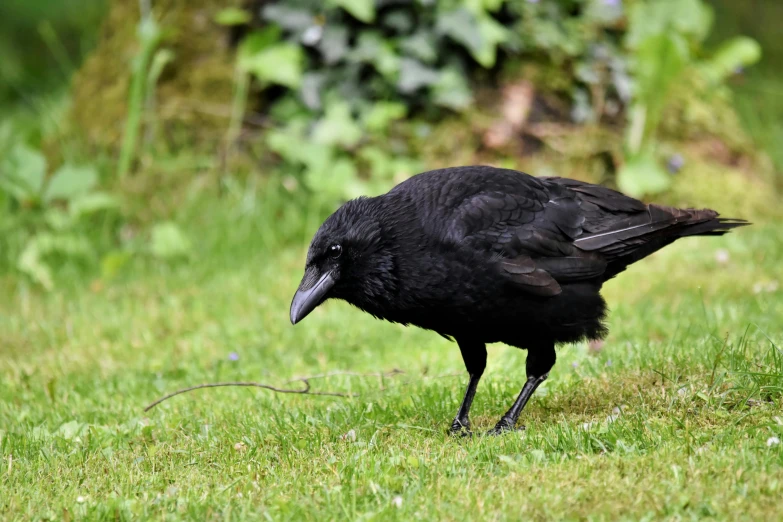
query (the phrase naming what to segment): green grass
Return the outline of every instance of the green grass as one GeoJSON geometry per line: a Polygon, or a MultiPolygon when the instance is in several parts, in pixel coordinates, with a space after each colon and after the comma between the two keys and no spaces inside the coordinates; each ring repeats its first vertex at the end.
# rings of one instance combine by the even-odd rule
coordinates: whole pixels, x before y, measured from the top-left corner
{"type": "MultiPolygon", "coordinates": [[[[0,508],[4,520],[52,519],[487,520],[552,519],[643,520],[704,518],[766,520],[783,517],[783,445],[767,445],[769,437],[783,438],[780,404],[783,387],[783,289],[770,283],[782,282],[783,230],[772,222],[742,229],[726,237],[685,240],[642,262],[606,286],[612,333],[600,353],[592,355],[585,344],[560,348],[558,364],[522,415],[527,431],[494,438],[452,439],[444,433],[457,409],[466,379],[457,346],[429,332],[378,322],[343,303],[328,303],[294,328],[288,321],[288,303],[301,274],[303,249],[278,249],[263,237],[265,226],[236,210],[234,232],[208,213],[191,222],[190,233],[200,246],[192,261],[177,266],[139,265],[118,281],[42,294],[8,280],[0,284],[6,297],[0,304],[0,508]],[[383,378],[340,375],[313,380],[314,389],[359,393],[356,399],[285,395],[247,388],[209,389],[178,396],[145,414],[142,408],[160,395],[187,385],[223,380],[253,380],[281,386],[294,377],[339,371],[388,372],[395,368],[405,372],[383,378]],[[728,250],[728,263],[716,261],[717,249],[728,250]]],[[[511,403],[524,381],[524,352],[499,345],[491,347],[489,366],[473,408],[474,429],[488,430],[511,403]]]]}

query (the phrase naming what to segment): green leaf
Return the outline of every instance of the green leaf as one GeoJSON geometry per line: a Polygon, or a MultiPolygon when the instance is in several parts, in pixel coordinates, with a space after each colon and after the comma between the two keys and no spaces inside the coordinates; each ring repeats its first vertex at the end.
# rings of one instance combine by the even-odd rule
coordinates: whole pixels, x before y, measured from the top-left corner
{"type": "Polygon", "coordinates": [[[365,23],[370,23],[374,22],[376,15],[375,4],[374,0],[330,0],[330,5],[341,7],[357,19],[365,23]]]}
{"type": "Polygon", "coordinates": [[[736,69],[754,64],[760,60],[762,52],[761,47],[756,41],[748,37],[736,37],[722,44],[710,59],[703,61],[699,66],[702,72],[709,80],[718,83],[736,71],[736,69]]]}
{"type": "Polygon", "coordinates": [[[101,262],[101,275],[102,279],[107,280],[113,279],[118,274],[131,258],[131,254],[129,252],[121,251],[115,251],[109,253],[102,257],[101,262]]]}
{"type": "Polygon", "coordinates": [[[329,199],[343,199],[362,195],[362,189],[360,181],[357,176],[357,168],[349,158],[342,157],[332,161],[320,163],[309,168],[305,173],[305,182],[310,189],[329,199]]]}
{"type": "Polygon", "coordinates": [[[392,121],[404,118],[407,112],[407,108],[405,104],[397,102],[376,102],[363,116],[363,123],[368,130],[375,132],[384,132],[392,121]]]}
{"type": "Polygon", "coordinates": [[[626,44],[632,49],[637,47],[645,40],[653,36],[675,33],[686,38],[692,43],[701,43],[707,36],[713,20],[713,11],[703,0],[657,0],[648,2],[634,2],[630,8],[629,17],[630,28],[626,36],[626,44]]]}
{"type": "Polygon", "coordinates": [[[475,60],[481,65],[486,68],[490,68],[494,66],[496,61],[497,46],[505,42],[509,39],[509,31],[502,25],[489,16],[486,15],[479,18],[479,29],[482,39],[482,45],[480,49],[472,53],[475,60]]]}
{"type": "Polygon", "coordinates": [[[44,214],[44,220],[51,229],[55,231],[65,231],[73,225],[73,220],[70,215],[59,208],[48,208],[44,214]]]}
{"type": "Polygon", "coordinates": [[[426,63],[430,64],[437,61],[436,37],[432,32],[421,30],[410,36],[406,36],[399,39],[399,46],[400,50],[412,57],[416,58],[426,63]]]}
{"type": "Polygon", "coordinates": [[[471,90],[463,74],[457,68],[449,68],[441,71],[438,80],[433,87],[433,97],[435,104],[455,110],[464,110],[472,104],[473,99],[471,90]]]}
{"type": "Polygon", "coordinates": [[[408,157],[402,156],[385,151],[383,148],[374,146],[365,146],[357,154],[369,167],[371,175],[370,184],[369,188],[374,191],[377,187],[379,193],[388,190],[388,181],[399,181],[408,177],[420,171],[422,167],[419,162],[408,157]]]}
{"type": "Polygon", "coordinates": [[[326,64],[333,64],[344,58],[348,53],[348,30],[344,27],[335,26],[331,25],[327,25],[324,30],[321,40],[318,44],[318,48],[321,53],[326,64]]]}
{"type": "Polygon", "coordinates": [[[42,153],[23,144],[17,144],[0,163],[0,188],[19,201],[26,202],[38,201],[42,190],[46,172],[47,162],[42,153]]]}
{"type": "Polygon", "coordinates": [[[485,68],[491,68],[496,63],[496,53],[498,44],[505,42],[509,39],[509,31],[486,13],[474,14],[465,8],[461,8],[438,16],[436,28],[440,33],[447,35],[453,40],[463,45],[478,63],[485,68]]]}
{"type": "Polygon", "coordinates": [[[248,24],[252,19],[252,14],[243,9],[235,7],[229,7],[221,10],[215,15],[214,19],[217,24],[227,26],[231,26],[248,24]]]}
{"type": "Polygon", "coordinates": [[[94,214],[101,211],[114,210],[119,209],[119,201],[113,196],[107,193],[101,192],[94,192],[77,197],[73,200],[69,206],[69,211],[72,217],[78,218],[94,214]]]}
{"type": "Polygon", "coordinates": [[[278,4],[266,4],[262,10],[262,15],[265,20],[270,21],[291,32],[301,32],[314,25],[316,22],[314,15],[309,10],[278,4]]]}
{"type": "Polygon", "coordinates": [[[41,233],[29,239],[17,261],[17,268],[43,287],[48,290],[53,288],[52,268],[45,260],[45,256],[57,253],[66,257],[89,259],[93,254],[92,246],[86,237],[80,235],[41,233]]]}
{"type": "Polygon", "coordinates": [[[53,289],[53,280],[50,267],[43,260],[38,243],[34,237],[26,244],[17,261],[16,266],[19,271],[27,275],[31,280],[47,290],[53,289]]]}
{"type": "Polygon", "coordinates": [[[175,58],[175,53],[169,49],[158,49],[152,57],[147,75],[147,85],[148,93],[154,92],[156,85],[167,64],[174,62],[175,58]]]}
{"type": "Polygon", "coordinates": [[[388,12],[383,18],[381,22],[383,26],[392,30],[396,33],[406,34],[415,26],[414,17],[414,10],[406,11],[408,10],[396,9],[388,12]]]}
{"type": "Polygon", "coordinates": [[[397,82],[397,87],[402,93],[410,94],[423,87],[435,84],[439,79],[439,75],[436,69],[429,67],[414,59],[410,58],[403,58],[400,65],[399,78],[397,82]]]}
{"type": "Polygon", "coordinates": [[[321,95],[324,89],[323,88],[327,80],[327,74],[320,72],[308,72],[303,75],[302,82],[299,92],[301,100],[308,109],[316,110],[321,108],[321,95]]]}
{"type": "Polygon", "coordinates": [[[43,200],[48,203],[55,200],[68,201],[88,193],[98,182],[98,175],[96,169],[90,166],[74,166],[66,164],[56,172],[49,182],[45,190],[43,200]]]}
{"type": "Polygon", "coordinates": [[[400,67],[400,58],[396,53],[391,42],[385,40],[380,33],[373,31],[365,31],[360,34],[355,47],[351,52],[349,57],[351,61],[365,63],[372,65],[378,72],[387,77],[392,77],[397,73],[400,67]]]}
{"type": "Polygon", "coordinates": [[[154,226],[151,233],[151,251],[152,255],[160,259],[167,260],[186,257],[191,253],[192,245],[190,241],[182,231],[179,226],[172,222],[164,222],[154,226]]]}
{"type": "Polygon", "coordinates": [[[472,54],[480,52],[483,44],[483,38],[480,30],[478,21],[472,12],[464,8],[460,8],[453,11],[439,14],[436,24],[436,30],[440,33],[448,36],[456,42],[461,44],[472,54]]]}
{"type": "Polygon", "coordinates": [[[74,420],[68,422],[61,425],[55,434],[67,440],[72,440],[76,438],[82,431],[86,426],[86,425],[74,420]]]}
{"type": "Polygon", "coordinates": [[[317,122],[313,131],[312,139],[317,143],[328,145],[340,145],[347,148],[355,146],[362,139],[362,130],[360,126],[356,124],[352,116],[349,103],[342,101],[332,103],[327,106],[325,114],[323,118],[317,122]]]}
{"type": "Polygon", "coordinates": [[[280,42],[282,34],[280,28],[275,25],[271,25],[261,30],[254,31],[243,38],[237,52],[239,62],[251,58],[259,52],[275,44],[280,42]]]}
{"type": "Polygon", "coordinates": [[[651,195],[656,194],[665,190],[669,187],[671,180],[670,175],[659,165],[654,156],[650,151],[645,151],[637,155],[630,157],[617,175],[617,181],[618,187],[622,192],[635,197],[640,197],[644,195],[651,195]]]}
{"type": "Polygon", "coordinates": [[[683,38],[676,34],[661,34],[649,37],[640,44],[635,54],[634,70],[636,82],[633,98],[634,107],[632,109],[630,130],[633,138],[628,141],[632,153],[637,153],[646,139],[652,136],[660,120],[670,88],[683,72],[688,61],[688,50],[683,38]]]}
{"type": "Polygon", "coordinates": [[[307,155],[303,145],[309,144],[306,134],[307,121],[300,119],[291,120],[286,127],[270,129],[266,134],[266,143],[268,147],[279,155],[288,162],[294,164],[305,162],[307,155]]]}
{"type": "Polygon", "coordinates": [[[253,74],[260,82],[268,84],[276,84],[295,89],[301,85],[304,65],[304,55],[302,50],[298,45],[287,43],[280,43],[265,47],[253,53],[242,53],[238,61],[238,66],[241,70],[253,74]]]}

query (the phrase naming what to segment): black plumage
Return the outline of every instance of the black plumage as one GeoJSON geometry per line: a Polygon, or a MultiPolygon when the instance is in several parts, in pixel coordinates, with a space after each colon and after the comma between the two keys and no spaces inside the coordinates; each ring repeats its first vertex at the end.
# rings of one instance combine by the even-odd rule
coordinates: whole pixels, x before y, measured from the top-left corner
{"type": "Polygon", "coordinates": [[[466,394],[451,431],[469,429],[468,412],[486,361],[486,343],[501,342],[527,350],[527,380],[516,402],[495,426],[493,433],[513,428],[524,405],[555,363],[555,344],[605,337],[605,303],[600,294],[601,285],[635,262],[682,237],[696,235],[720,235],[747,222],[741,220],[720,218],[714,210],[679,209],[644,203],[604,187],[562,178],[537,178],[512,170],[478,166],[441,169],[420,174],[400,184],[385,195],[348,201],[325,221],[311,242],[304,277],[291,305],[291,319],[294,324],[328,298],[342,299],[379,318],[426,328],[457,341],[470,377],[466,394]]]}

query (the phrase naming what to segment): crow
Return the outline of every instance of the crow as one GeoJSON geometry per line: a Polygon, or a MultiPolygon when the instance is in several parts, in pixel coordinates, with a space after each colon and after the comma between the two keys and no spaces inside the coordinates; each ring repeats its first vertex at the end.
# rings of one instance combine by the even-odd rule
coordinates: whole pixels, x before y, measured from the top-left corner
{"type": "Polygon", "coordinates": [[[715,210],[682,209],[644,203],[603,186],[557,177],[536,177],[517,171],[484,166],[468,166],[439,169],[415,175],[381,196],[350,200],[328,217],[314,236],[308,251],[304,275],[291,304],[290,319],[295,325],[328,298],[341,299],[378,318],[431,330],[458,343],[469,377],[466,393],[449,431],[470,434],[469,411],[487,360],[486,344],[499,342],[527,350],[526,381],[513,405],[489,432],[493,434],[514,430],[522,409],[556,363],[556,344],[602,339],[606,334],[606,304],[600,293],[602,285],[634,263],[682,237],[719,235],[749,222],[739,219],[720,218],[715,210]]]}

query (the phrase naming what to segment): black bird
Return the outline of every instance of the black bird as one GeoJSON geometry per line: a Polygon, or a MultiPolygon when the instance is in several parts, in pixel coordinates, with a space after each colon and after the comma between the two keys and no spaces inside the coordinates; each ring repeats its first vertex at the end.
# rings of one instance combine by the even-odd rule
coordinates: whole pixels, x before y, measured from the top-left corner
{"type": "Polygon", "coordinates": [[[451,432],[470,431],[469,410],[486,363],[486,343],[500,342],[529,351],[526,362],[527,379],[516,401],[490,432],[497,433],[513,429],[524,406],[556,361],[555,345],[605,337],[606,304],[600,294],[602,284],[632,264],[680,238],[699,235],[722,235],[732,228],[748,224],[745,220],[720,218],[714,210],[680,209],[644,203],[608,188],[564,178],[538,178],[516,171],[482,166],[468,166],[429,171],[406,180],[384,195],[348,201],[326,220],[314,236],[307,256],[305,274],[291,304],[290,317],[294,325],[329,298],[342,299],[382,320],[430,329],[458,343],[470,380],[451,432]]]}

